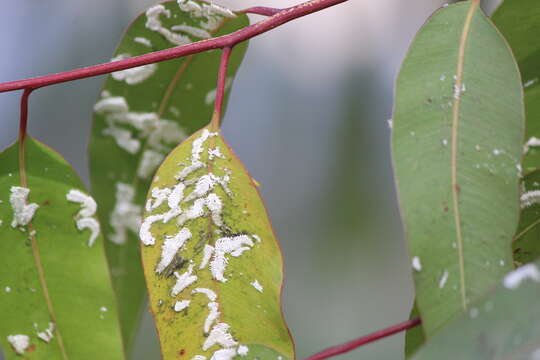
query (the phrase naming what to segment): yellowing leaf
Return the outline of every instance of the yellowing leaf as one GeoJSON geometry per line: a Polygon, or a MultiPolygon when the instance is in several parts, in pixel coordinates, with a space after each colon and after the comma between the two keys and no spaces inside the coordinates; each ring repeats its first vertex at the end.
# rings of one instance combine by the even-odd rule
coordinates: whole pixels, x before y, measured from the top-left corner
{"type": "Polygon", "coordinates": [[[159,169],[153,181],[145,207],[145,214],[140,234],[144,269],[150,296],[150,304],[159,334],[164,359],[177,359],[180,353],[188,360],[198,355],[209,358],[220,355],[219,359],[232,359],[235,355],[247,353],[250,358],[275,359],[280,356],[284,359],[294,359],[293,344],[281,313],[280,294],[282,283],[282,260],[279,247],[254,182],[218,132],[214,134],[206,127],[192,136],[170,154],[159,169]]]}

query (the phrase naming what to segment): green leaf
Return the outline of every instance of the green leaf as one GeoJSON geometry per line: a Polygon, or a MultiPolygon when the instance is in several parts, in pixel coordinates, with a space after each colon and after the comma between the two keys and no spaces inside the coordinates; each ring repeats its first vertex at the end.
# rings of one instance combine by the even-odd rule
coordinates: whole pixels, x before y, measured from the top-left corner
{"type": "Polygon", "coordinates": [[[81,215],[82,204],[67,199],[67,194],[74,189],[84,193],[84,186],[73,170],[57,153],[31,138],[26,138],[24,145],[24,154],[20,154],[19,143],[16,143],[0,154],[0,221],[0,260],[2,267],[0,282],[0,343],[7,359],[20,359],[13,346],[18,340],[23,349],[27,338],[28,344],[23,353],[24,359],[102,359],[105,353],[107,359],[124,359],[122,341],[117,311],[101,235],[91,242],[92,230],[84,228],[78,231],[77,223],[100,227],[90,209],[81,215]],[[14,209],[28,212],[26,220],[22,216],[13,228],[14,209]],[[19,170],[19,155],[26,161],[19,170]],[[25,188],[30,189],[24,202],[25,188]]]}
{"type": "MultiPolygon", "coordinates": [[[[113,284],[119,299],[124,340],[129,350],[144,306],[145,289],[136,234],[143,204],[152,175],[166,154],[189,135],[206,125],[213,112],[213,98],[220,58],[220,50],[215,50],[191,56],[150,65],[138,70],[129,70],[111,75],[106,80],[103,92],[95,107],[92,135],[90,142],[90,162],[92,193],[100,204],[99,213],[106,239],[106,249],[113,276],[113,284]]],[[[209,5],[200,1],[187,3],[196,11],[182,11],[175,0],[154,7],[134,21],[115,52],[114,58],[139,55],[176,46],[184,40],[194,41],[202,40],[195,35],[172,43],[164,35],[174,27],[187,25],[202,30],[202,23],[218,26],[213,30],[205,29],[213,35],[220,36],[245,27],[249,22],[246,15],[239,15],[233,18],[217,15],[209,17],[197,17],[197,7],[208,9],[209,5]],[[166,30],[153,31],[146,26],[157,29],[157,19],[166,30]]],[[[230,61],[229,76],[237,71],[246,49],[247,42],[234,47],[230,61]]],[[[184,31],[178,30],[174,34],[187,35],[184,31]]]]}
{"type": "Polygon", "coordinates": [[[181,352],[188,360],[197,355],[209,357],[221,351],[230,351],[231,355],[242,352],[242,346],[247,346],[249,355],[261,354],[259,359],[294,358],[293,344],[281,313],[280,298],[282,283],[282,260],[279,247],[254,182],[219,133],[212,133],[205,127],[179,146],[169,155],[156,174],[145,207],[145,215],[140,234],[144,269],[150,296],[150,306],[155,318],[164,359],[176,359],[181,352]],[[174,306],[187,306],[182,311],[174,306]],[[215,343],[216,337],[222,341],[215,343]]]}
{"type": "Polygon", "coordinates": [[[519,174],[524,126],[523,99],[520,76],[512,54],[505,41],[479,8],[478,0],[457,3],[441,9],[432,16],[418,33],[403,64],[397,81],[396,100],[393,124],[393,159],[403,220],[413,262],[417,305],[423,320],[423,326],[427,339],[456,314],[467,309],[470,302],[482,294],[512,268],[511,241],[517,227],[519,211],[519,174]]]}
{"type": "Polygon", "coordinates": [[[525,175],[522,181],[524,188],[530,190],[522,196],[523,202],[523,206],[520,217],[520,223],[513,242],[514,260],[517,266],[537,260],[540,255],[540,226],[540,204],[537,200],[537,191],[540,190],[540,170],[535,170],[525,175]]]}
{"type": "MultiPolygon", "coordinates": [[[[540,78],[540,73],[538,65],[540,61],[540,43],[530,40],[540,37],[540,2],[527,0],[504,1],[493,15],[493,21],[508,41],[516,57],[524,82],[525,102],[527,123],[526,124],[526,143],[524,147],[523,169],[525,174],[523,179],[524,193],[533,192],[525,196],[529,198],[529,203],[534,203],[534,192],[540,189],[538,171],[540,167],[540,127],[540,86],[538,82],[540,78]]],[[[520,224],[514,245],[514,259],[519,263],[524,263],[532,261],[540,257],[540,245],[538,241],[538,224],[540,220],[540,215],[538,205],[526,206],[522,211],[520,219],[520,224]]]]}
{"type": "Polygon", "coordinates": [[[432,359],[449,359],[472,360],[486,359],[493,360],[531,360],[538,359],[540,355],[540,308],[537,303],[540,296],[540,273],[537,264],[532,263],[512,272],[505,277],[503,283],[480,300],[472,304],[469,311],[451,322],[427,343],[417,354],[413,359],[417,360],[432,359]]]}
{"type": "MultiPolygon", "coordinates": [[[[424,330],[423,329],[422,324],[407,330],[405,338],[405,353],[406,359],[410,359],[416,352],[425,342],[424,330]]],[[[417,308],[416,303],[414,303],[413,307],[410,314],[409,318],[412,319],[416,318],[420,316],[420,314],[417,308]]]]}

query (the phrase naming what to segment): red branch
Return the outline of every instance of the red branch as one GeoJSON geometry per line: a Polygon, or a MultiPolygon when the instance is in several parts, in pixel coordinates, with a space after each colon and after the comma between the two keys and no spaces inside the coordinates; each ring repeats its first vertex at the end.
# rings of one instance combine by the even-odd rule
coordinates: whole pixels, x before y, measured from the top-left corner
{"type": "Polygon", "coordinates": [[[19,136],[19,140],[22,144],[26,135],[28,115],[28,102],[29,96],[33,89],[25,89],[21,97],[20,108],[20,113],[19,136]]]}
{"type": "Polygon", "coordinates": [[[168,60],[220,48],[230,47],[273,29],[290,21],[310,14],[344,2],[349,0],[311,0],[293,7],[285,9],[266,19],[227,35],[143,55],[127,59],[49,75],[29,79],[13,81],[0,84],[0,92],[4,92],[25,89],[34,89],[50,85],[96,76],[135,67],[168,60]]]}
{"type": "Polygon", "coordinates": [[[306,360],[322,360],[341,354],[348,352],[361,346],[398,333],[417,326],[422,323],[420,318],[415,318],[376,332],[362,337],[344,344],[338,345],[324,350],[305,359],[306,360]]]}
{"type": "Polygon", "coordinates": [[[219,68],[217,85],[216,90],[215,106],[212,121],[212,123],[214,130],[218,130],[222,114],[222,107],[223,103],[226,84],[226,78],[228,67],[230,57],[232,49],[231,47],[225,47],[222,52],[222,55],[219,68]]]}
{"type": "Polygon", "coordinates": [[[272,16],[286,9],[273,8],[260,6],[254,6],[256,7],[252,7],[242,10],[236,12],[242,13],[255,14],[266,16],[272,16]]]}

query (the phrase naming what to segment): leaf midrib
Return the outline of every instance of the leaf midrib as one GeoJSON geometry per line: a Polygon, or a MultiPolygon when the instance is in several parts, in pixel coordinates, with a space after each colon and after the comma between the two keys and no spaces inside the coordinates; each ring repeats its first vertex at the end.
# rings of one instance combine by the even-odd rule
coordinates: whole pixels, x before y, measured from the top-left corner
{"type": "Polygon", "coordinates": [[[467,297],[465,283],[464,248],[463,239],[461,228],[461,218],[459,208],[459,185],[457,181],[457,156],[458,134],[460,119],[461,91],[463,82],[463,76],[465,52],[467,41],[470,33],[472,21],[475,13],[479,6],[480,0],[472,0],[465,21],[462,34],[460,40],[457,65],[455,85],[454,91],[459,91],[459,96],[454,96],[454,102],[452,118],[451,151],[451,181],[453,208],[454,217],[456,229],[456,239],[459,262],[460,280],[460,285],[461,305],[465,311],[467,308],[467,297]]]}

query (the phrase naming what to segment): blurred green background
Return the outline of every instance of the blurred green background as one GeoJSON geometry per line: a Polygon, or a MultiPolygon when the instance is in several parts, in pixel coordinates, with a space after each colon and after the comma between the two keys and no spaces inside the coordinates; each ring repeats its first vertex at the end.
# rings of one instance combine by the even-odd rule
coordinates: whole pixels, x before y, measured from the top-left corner
{"type": "MultiPolygon", "coordinates": [[[[224,124],[225,136],[252,174],[258,180],[285,257],[286,283],[283,300],[287,321],[295,338],[299,359],[322,349],[404,320],[408,317],[413,294],[407,251],[402,234],[392,175],[387,121],[391,116],[393,82],[410,41],[428,16],[444,2],[436,0],[351,0],[346,3],[288,24],[251,41],[246,58],[235,80],[224,124]]],[[[108,61],[123,31],[136,15],[155,2],[151,0],[20,0],[3,3],[0,20],[0,82],[57,72],[108,61]]],[[[97,98],[103,79],[99,77],[50,87],[33,92],[30,102],[29,133],[62,153],[88,183],[86,151],[93,105],[97,98]]],[[[0,148],[6,148],[17,137],[19,93],[0,94],[0,148]]],[[[338,359],[403,359],[403,334],[361,348],[338,359]]],[[[135,359],[160,359],[151,318],[146,316],[138,338],[135,359]]],[[[295,5],[296,0],[221,0],[221,4],[236,10],[256,5],[283,7],[295,5]]],[[[497,1],[485,1],[485,10],[491,11],[497,1]]]]}

